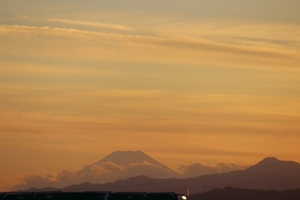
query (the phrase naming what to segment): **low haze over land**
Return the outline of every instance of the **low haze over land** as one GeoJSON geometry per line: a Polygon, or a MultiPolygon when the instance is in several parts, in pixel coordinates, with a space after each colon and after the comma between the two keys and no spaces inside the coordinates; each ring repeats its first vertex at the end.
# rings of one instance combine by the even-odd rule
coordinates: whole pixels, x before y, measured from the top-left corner
{"type": "Polygon", "coordinates": [[[46,1],[30,0],[0,0],[0,161],[0,190],[10,190],[15,185],[24,183],[24,178],[37,175],[56,173],[65,169],[76,171],[85,165],[99,159],[116,150],[142,150],[174,170],[187,170],[195,165],[216,166],[220,163],[230,163],[239,166],[249,166],[268,156],[273,156],[286,160],[300,161],[300,67],[300,2],[296,0],[229,0],[225,1],[181,0],[150,1],[130,0],[123,1],[111,0],[98,1],[94,0],[79,1],[59,0],[46,1]]]}

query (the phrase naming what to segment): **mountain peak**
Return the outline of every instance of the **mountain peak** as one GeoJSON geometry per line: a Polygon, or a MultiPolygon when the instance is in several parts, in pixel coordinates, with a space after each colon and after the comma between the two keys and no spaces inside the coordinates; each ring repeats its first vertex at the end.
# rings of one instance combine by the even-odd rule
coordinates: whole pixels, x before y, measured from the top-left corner
{"type": "Polygon", "coordinates": [[[267,157],[265,158],[256,165],[269,165],[276,164],[281,162],[283,162],[278,159],[279,158],[273,157],[267,157]]]}
{"type": "Polygon", "coordinates": [[[279,160],[278,158],[274,157],[267,157],[255,165],[252,166],[247,169],[246,170],[246,171],[261,172],[266,172],[287,171],[297,169],[297,170],[300,169],[300,164],[292,161],[287,161],[279,160]]]}
{"type": "Polygon", "coordinates": [[[90,181],[94,182],[99,182],[104,180],[109,181],[115,181],[121,179],[143,175],[145,175],[154,178],[159,178],[163,177],[168,178],[178,176],[178,173],[157,161],[140,150],[134,151],[117,151],[113,152],[94,164],[85,166],[84,168],[78,171],[78,176],[86,177],[90,177],[90,181]]]}
{"type": "Polygon", "coordinates": [[[134,151],[130,150],[128,151],[117,151],[113,152],[96,163],[94,164],[100,164],[110,162],[116,164],[120,166],[127,166],[133,163],[145,163],[143,162],[151,163],[157,165],[162,166],[162,164],[158,162],[143,152],[139,150],[134,151]]]}

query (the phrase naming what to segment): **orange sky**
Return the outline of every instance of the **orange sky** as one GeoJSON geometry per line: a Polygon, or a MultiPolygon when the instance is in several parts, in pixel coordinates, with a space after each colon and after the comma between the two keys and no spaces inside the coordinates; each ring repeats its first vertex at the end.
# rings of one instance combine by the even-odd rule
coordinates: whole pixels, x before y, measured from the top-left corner
{"type": "Polygon", "coordinates": [[[275,156],[281,159],[300,161],[300,125],[300,18],[295,9],[300,7],[298,0],[251,1],[251,5],[246,1],[227,0],[225,4],[219,1],[194,1],[184,2],[167,0],[162,3],[158,1],[142,4],[136,0],[129,0],[126,5],[115,0],[101,3],[94,1],[54,1],[36,2],[32,0],[26,2],[17,1],[1,1],[0,6],[0,132],[1,163],[0,190],[8,190],[21,181],[24,175],[56,172],[64,169],[75,170],[100,159],[115,150],[141,150],[175,170],[181,164],[203,163],[211,165],[224,161],[253,164],[267,156],[275,156]]]}

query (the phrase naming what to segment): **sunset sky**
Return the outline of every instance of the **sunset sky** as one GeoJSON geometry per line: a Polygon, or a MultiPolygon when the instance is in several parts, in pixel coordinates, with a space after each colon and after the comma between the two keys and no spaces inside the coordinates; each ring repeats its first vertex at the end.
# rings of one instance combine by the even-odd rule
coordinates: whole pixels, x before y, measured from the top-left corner
{"type": "Polygon", "coordinates": [[[300,0],[294,0],[147,0],[25,0],[0,0],[0,191],[12,189],[14,185],[22,183],[24,177],[34,174],[55,173],[65,169],[78,170],[84,166],[95,162],[115,150],[141,150],[174,170],[181,164],[201,163],[211,165],[226,161],[241,164],[253,164],[268,156],[274,156],[280,159],[300,161],[300,0]]]}

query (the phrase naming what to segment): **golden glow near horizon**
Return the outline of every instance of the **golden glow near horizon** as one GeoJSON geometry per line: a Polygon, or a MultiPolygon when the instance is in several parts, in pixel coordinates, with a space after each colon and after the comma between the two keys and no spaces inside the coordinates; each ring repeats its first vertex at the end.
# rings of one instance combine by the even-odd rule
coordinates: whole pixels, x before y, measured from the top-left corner
{"type": "Polygon", "coordinates": [[[1,167],[0,190],[8,190],[22,182],[21,177],[56,172],[66,169],[75,170],[100,159],[115,150],[141,150],[175,170],[181,164],[204,163],[210,165],[225,161],[252,164],[267,156],[273,156],[300,162],[300,134],[300,17],[295,9],[300,7],[299,1],[264,0],[260,1],[229,0],[224,3],[217,1],[154,1],[141,3],[136,0],[131,0],[126,3],[114,0],[100,3],[92,0],[83,2],[54,1],[36,2],[32,0],[24,1],[0,1],[0,129],[1,167]]]}

